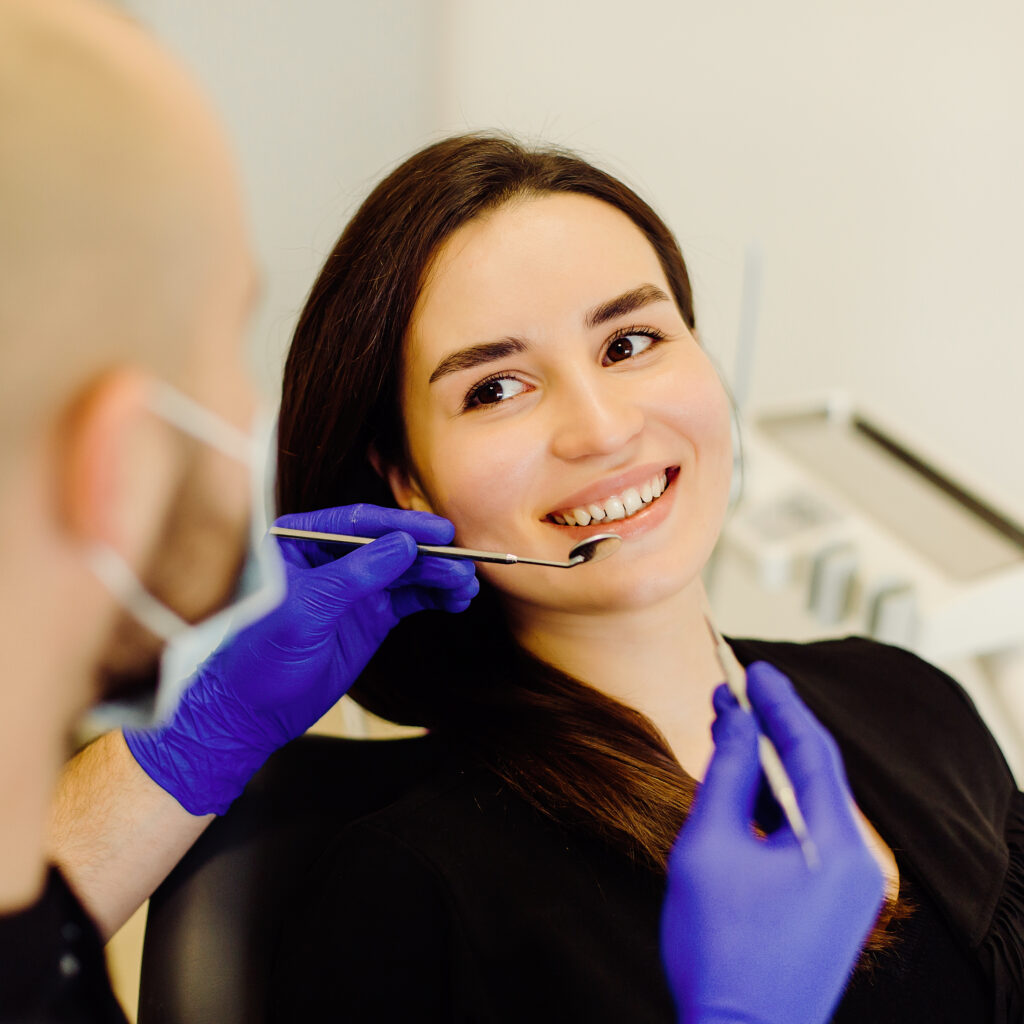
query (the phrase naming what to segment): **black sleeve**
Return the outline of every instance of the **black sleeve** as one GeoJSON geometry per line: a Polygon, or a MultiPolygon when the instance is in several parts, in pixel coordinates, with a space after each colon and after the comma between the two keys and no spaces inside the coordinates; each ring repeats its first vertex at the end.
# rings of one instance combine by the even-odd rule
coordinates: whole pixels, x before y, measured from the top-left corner
{"type": "Polygon", "coordinates": [[[1000,898],[993,914],[988,932],[980,945],[979,953],[982,961],[994,981],[996,1009],[995,1020],[1001,1024],[1010,1024],[1024,1020],[1024,794],[1016,793],[1007,821],[1006,838],[1009,854],[1009,862],[1000,898]]]}
{"type": "Polygon", "coordinates": [[[374,826],[357,824],[346,830],[323,854],[298,892],[291,919],[285,923],[272,986],[273,1021],[361,1022],[416,1021],[420,1024],[456,1019],[453,989],[452,916],[444,885],[429,865],[396,838],[374,826]]]}
{"type": "Polygon", "coordinates": [[[107,974],[101,941],[94,925],[58,870],[54,866],[49,873],[45,890],[37,903],[15,914],[0,917],[0,1023],[35,1024],[126,1024],[126,1019],[113,994],[107,974]]]}

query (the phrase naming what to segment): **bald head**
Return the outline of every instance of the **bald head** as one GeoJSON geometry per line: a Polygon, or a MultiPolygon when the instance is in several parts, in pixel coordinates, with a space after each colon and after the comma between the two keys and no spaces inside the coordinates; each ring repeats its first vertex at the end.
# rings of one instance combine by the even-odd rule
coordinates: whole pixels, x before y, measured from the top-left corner
{"type": "Polygon", "coordinates": [[[216,388],[216,364],[235,360],[252,288],[252,270],[234,170],[218,125],[195,87],[138,25],[117,12],[88,0],[0,0],[0,245],[0,444],[16,444],[28,431],[40,431],[100,373],[127,363],[171,380],[206,400],[216,388]]]}

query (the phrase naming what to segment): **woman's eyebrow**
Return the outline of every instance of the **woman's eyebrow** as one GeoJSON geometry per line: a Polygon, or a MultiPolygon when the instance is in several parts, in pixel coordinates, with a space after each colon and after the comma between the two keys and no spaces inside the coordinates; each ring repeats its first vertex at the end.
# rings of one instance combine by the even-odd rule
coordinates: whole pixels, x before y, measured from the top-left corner
{"type": "Polygon", "coordinates": [[[446,375],[527,351],[527,343],[515,338],[507,338],[496,341],[480,343],[457,351],[442,359],[430,376],[428,384],[432,384],[446,375]]]}
{"type": "MultiPolygon", "coordinates": [[[[429,377],[428,384],[433,384],[444,376],[526,351],[526,343],[516,338],[507,338],[496,341],[480,343],[457,351],[447,356],[438,364],[429,377]]],[[[585,326],[591,328],[655,302],[672,301],[660,287],[647,283],[630,290],[589,310],[584,317],[585,326]]]]}
{"type": "Polygon", "coordinates": [[[647,283],[630,290],[593,308],[585,314],[584,323],[587,328],[595,327],[619,316],[627,314],[654,302],[671,301],[664,291],[655,285],[647,283]]]}

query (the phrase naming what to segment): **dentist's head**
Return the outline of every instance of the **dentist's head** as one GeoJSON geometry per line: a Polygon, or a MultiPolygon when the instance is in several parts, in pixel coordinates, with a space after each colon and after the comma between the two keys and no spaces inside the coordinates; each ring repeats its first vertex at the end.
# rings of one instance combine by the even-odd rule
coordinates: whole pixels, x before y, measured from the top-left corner
{"type": "Polygon", "coordinates": [[[9,0],[0,7],[0,377],[0,563],[5,567],[0,611],[7,662],[1,700],[5,722],[30,724],[45,715],[68,723],[96,695],[153,685],[163,641],[155,622],[96,573],[94,552],[104,551],[179,622],[195,622],[220,607],[234,590],[246,544],[250,501],[249,466],[211,438],[201,424],[217,423],[226,437],[248,433],[255,401],[242,353],[244,329],[258,288],[234,171],[219,125],[192,83],[132,20],[108,7],[83,0],[9,0]],[[167,412],[169,395],[182,396],[196,416],[167,412]]]}

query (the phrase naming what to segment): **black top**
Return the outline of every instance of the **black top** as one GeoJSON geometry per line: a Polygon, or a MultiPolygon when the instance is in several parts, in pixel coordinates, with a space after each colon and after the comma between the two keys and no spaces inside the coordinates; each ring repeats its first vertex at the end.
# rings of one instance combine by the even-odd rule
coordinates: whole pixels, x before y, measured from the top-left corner
{"type": "MultiPolygon", "coordinates": [[[[591,836],[557,827],[477,765],[448,760],[406,796],[340,831],[305,879],[282,937],[273,983],[278,1020],[517,1022],[525,1021],[672,1022],[675,1014],[660,965],[657,934],[664,880],[591,836]]],[[[917,907],[910,918],[893,926],[900,939],[870,973],[856,974],[834,1018],[836,1022],[1020,1023],[1024,1015],[1024,805],[1000,752],[963,691],[950,678],[906,652],[857,639],[806,645],[737,641],[733,646],[741,661],[770,660],[791,676],[799,692],[839,741],[857,802],[896,854],[904,893],[917,907]]]]}
{"type": "Polygon", "coordinates": [[[11,1024],[127,1024],[127,1020],[111,989],[100,939],[95,926],[56,868],[51,868],[44,893],[36,904],[16,914],[0,917],[0,1023],[11,1024]]]}

